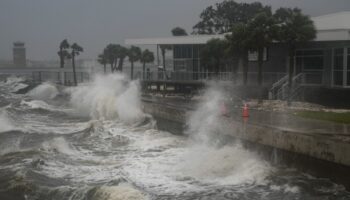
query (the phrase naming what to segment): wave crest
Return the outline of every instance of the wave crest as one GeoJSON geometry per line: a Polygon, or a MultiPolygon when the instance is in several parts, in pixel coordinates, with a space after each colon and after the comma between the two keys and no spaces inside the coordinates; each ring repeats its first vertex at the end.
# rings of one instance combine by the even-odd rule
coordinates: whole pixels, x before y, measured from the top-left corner
{"type": "Polygon", "coordinates": [[[139,120],[144,117],[141,107],[139,89],[139,85],[137,81],[130,81],[121,74],[112,74],[114,75],[101,76],[97,76],[90,85],[79,86],[75,88],[70,88],[67,90],[71,97],[70,103],[76,110],[80,114],[91,117],[95,119],[114,119],[118,118],[123,121],[128,122],[134,122],[139,120]]]}

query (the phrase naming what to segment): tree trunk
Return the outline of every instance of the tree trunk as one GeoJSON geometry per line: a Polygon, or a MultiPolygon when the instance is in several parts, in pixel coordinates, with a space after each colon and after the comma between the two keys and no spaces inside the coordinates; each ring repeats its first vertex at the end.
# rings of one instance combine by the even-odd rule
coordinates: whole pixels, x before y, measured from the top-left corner
{"type": "Polygon", "coordinates": [[[263,56],[264,50],[263,48],[259,48],[258,51],[258,85],[261,86],[262,86],[263,80],[263,56]]]}
{"type": "Polygon", "coordinates": [[[118,65],[118,69],[121,73],[123,70],[123,68],[124,58],[120,58],[119,61],[118,65]]]}
{"type": "Polygon", "coordinates": [[[290,47],[289,50],[289,55],[288,60],[289,58],[288,75],[288,106],[290,106],[291,105],[292,97],[293,79],[294,63],[294,55],[295,49],[294,47],[290,47]]]}
{"type": "Polygon", "coordinates": [[[117,71],[117,67],[118,59],[115,59],[114,65],[113,68],[113,72],[116,71],[117,71]]]}
{"type": "Polygon", "coordinates": [[[106,74],[106,63],[104,63],[104,74],[106,74]]]}
{"type": "Polygon", "coordinates": [[[165,49],[162,49],[162,57],[163,67],[163,71],[166,71],[165,56],[165,52],[166,53],[165,49]]]}
{"type": "Polygon", "coordinates": [[[130,79],[133,80],[133,74],[134,66],[134,62],[131,62],[131,74],[130,79]]]}
{"type": "Polygon", "coordinates": [[[61,47],[59,53],[60,51],[60,56],[59,54],[60,58],[60,68],[63,68],[64,66],[64,61],[63,50],[61,47]]]}
{"type": "Polygon", "coordinates": [[[113,65],[114,61],[110,63],[111,72],[112,74],[114,70],[113,69],[113,65]]]}
{"type": "Polygon", "coordinates": [[[75,56],[73,52],[72,55],[72,63],[73,71],[74,85],[77,86],[76,69],[75,71],[75,56]]]}
{"type": "Polygon", "coordinates": [[[259,48],[258,51],[258,78],[259,94],[259,98],[258,102],[260,105],[263,101],[263,86],[262,88],[263,84],[263,58],[264,48],[259,48]]]}
{"type": "Polygon", "coordinates": [[[242,53],[240,57],[241,57],[240,60],[242,61],[240,61],[242,65],[243,69],[243,85],[246,86],[248,82],[248,63],[247,52],[243,52],[245,53],[242,53]]]}
{"type": "Polygon", "coordinates": [[[143,62],[143,80],[145,80],[145,72],[146,62],[143,62]]]}

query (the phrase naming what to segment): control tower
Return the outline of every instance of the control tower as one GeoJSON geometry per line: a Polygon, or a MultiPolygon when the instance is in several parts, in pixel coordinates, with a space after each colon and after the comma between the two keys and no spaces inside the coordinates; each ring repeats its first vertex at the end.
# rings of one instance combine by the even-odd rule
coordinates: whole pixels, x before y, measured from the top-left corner
{"type": "Polygon", "coordinates": [[[13,62],[16,67],[25,67],[26,65],[26,54],[25,43],[23,42],[14,42],[13,45],[13,62]]]}

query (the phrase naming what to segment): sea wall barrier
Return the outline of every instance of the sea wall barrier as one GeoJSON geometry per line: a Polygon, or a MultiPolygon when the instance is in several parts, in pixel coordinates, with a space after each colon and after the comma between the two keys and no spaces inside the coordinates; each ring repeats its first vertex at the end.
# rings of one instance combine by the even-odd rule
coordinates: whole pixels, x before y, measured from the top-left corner
{"type": "MultiPolygon", "coordinates": [[[[224,131],[222,131],[222,137],[241,140],[247,148],[255,151],[264,158],[276,164],[291,167],[295,167],[303,171],[319,177],[329,178],[336,182],[343,184],[349,189],[350,187],[350,145],[349,141],[337,138],[330,135],[324,134],[319,135],[311,133],[295,132],[297,131],[283,129],[283,127],[276,127],[263,124],[257,124],[242,119],[239,113],[232,113],[233,116],[227,117],[223,116],[220,120],[220,125],[224,131]]],[[[186,125],[186,120],[188,116],[193,110],[193,106],[172,103],[168,103],[154,99],[143,98],[144,111],[154,116],[158,123],[158,128],[164,130],[181,135],[186,125]]]]}

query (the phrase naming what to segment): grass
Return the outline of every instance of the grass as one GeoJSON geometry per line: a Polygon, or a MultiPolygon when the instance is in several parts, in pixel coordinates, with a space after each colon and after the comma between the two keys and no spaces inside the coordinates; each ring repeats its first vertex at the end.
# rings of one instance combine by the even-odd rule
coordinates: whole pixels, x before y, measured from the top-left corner
{"type": "Polygon", "coordinates": [[[317,111],[299,111],[301,112],[297,112],[296,115],[302,117],[312,119],[314,119],[328,121],[339,123],[350,124],[350,112],[340,113],[331,112],[317,111]]]}

